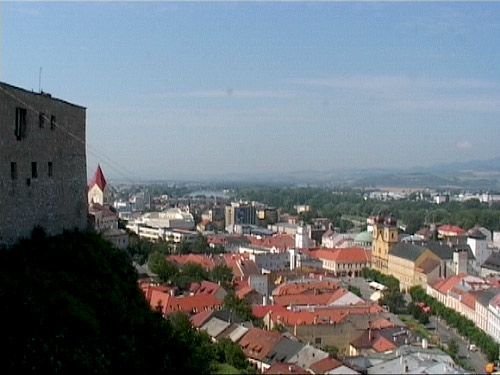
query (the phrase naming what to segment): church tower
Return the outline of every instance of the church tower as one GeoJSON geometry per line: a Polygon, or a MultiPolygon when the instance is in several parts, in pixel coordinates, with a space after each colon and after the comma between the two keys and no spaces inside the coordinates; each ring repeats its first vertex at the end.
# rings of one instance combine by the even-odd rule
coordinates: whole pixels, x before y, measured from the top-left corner
{"type": "Polygon", "coordinates": [[[109,204],[110,191],[100,166],[99,164],[92,180],[89,185],[88,190],[88,204],[97,203],[104,205],[109,204]]]}
{"type": "Polygon", "coordinates": [[[381,272],[387,275],[388,269],[388,258],[390,250],[399,242],[399,230],[397,226],[397,222],[395,218],[391,216],[385,219],[379,214],[375,219],[373,234],[372,268],[381,272]]]}

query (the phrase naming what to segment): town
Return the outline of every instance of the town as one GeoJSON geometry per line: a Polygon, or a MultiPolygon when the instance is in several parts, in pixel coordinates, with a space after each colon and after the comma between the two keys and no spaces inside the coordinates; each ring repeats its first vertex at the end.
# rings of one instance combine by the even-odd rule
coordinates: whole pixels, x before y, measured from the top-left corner
{"type": "Polygon", "coordinates": [[[4,348],[0,355],[4,373],[167,374],[500,374],[500,167],[498,114],[500,110],[499,29],[500,3],[280,1],[248,2],[157,2],[1,2],[0,109],[0,310],[4,348]]]}

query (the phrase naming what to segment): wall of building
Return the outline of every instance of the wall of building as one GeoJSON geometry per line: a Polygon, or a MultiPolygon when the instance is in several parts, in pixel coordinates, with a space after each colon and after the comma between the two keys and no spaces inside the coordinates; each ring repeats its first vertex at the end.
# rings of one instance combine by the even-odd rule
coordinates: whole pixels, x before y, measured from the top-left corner
{"type": "Polygon", "coordinates": [[[21,237],[28,237],[35,226],[42,226],[49,235],[61,234],[64,229],[87,229],[87,220],[85,126],[85,108],[67,103],[44,94],[37,94],[0,83],[0,243],[11,245],[21,237]],[[26,118],[24,135],[16,136],[16,108],[25,109],[26,118]],[[44,113],[43,124],[40,124],[40,113],[44,113]],[[56,126],[51,125],[52,115],[56,126]]]}

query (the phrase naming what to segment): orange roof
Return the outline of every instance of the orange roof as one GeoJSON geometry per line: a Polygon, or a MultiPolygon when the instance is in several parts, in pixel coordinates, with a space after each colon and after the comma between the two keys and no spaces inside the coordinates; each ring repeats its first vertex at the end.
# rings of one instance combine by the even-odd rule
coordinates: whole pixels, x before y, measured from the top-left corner
{"type": "Polygon", "coordinates": [[[385,311],[383,308],[376,304],[371,303],[369,304],[359,304],[355,305],[334,307],[319,309],[315,309],[315,311],[294,311],[288,310],[272,312],[270,316],[272,321],[276,323],[281,323],[287,325],[316,325],[338,323],[344,320],[344,318],[350,315],[360,315],[380,313],[385,311]]]}
{"type": "Polygon", "coordinates": [[[314,282],[302,283],[292,283],[284,284],[273,290],[273,296],[292,295],[301,294],[305,293],[309,291],[316,291],[314,290],[323,291],[327,290],[332,291],[339,289],[339,285],[331,281],[312,281],[314,282]]]}
{"type": "Polygon", "coordinates": [[[198,295],[183,297],[177,297],[167,294],[153,291],[153,293],[150,302],[151,307],[156,310],[160,308],[163,313],[168,315],[177,312],[182,312],[190,314],[208,310],[215,310],[221,308],[223,304],[221,300],[210,294],[206,295],[202,294],[198,295]]]}
{"type": "Polygon", "coordinates": [[[198,264],[207,270],[211,270],[215,268],[216,264],[213,258],[206,255],[190,254],[185,255],[171,255],[167,256],[167,260],[175,263],[182,266],[188,263],[193,263],[198,264]]]}
{"type": "Polygon", "coordinates": [[[256,292],[250,287],[244,287],[236,291],[236,297],[240,299],[242,299],[247,295],[253,292],[256,292]]]}
{"type": "Polygon", "coordinates": [[[213,310],[205,310],[207,311],[202,311],[194,315],[190,318],[191,323],[195,328],[199,328],[206,322],[210,319],[214,312],[213,310]]]}
{"type": "Polygon", "coordinates": [[[97,169],[89,185],[89,191],[95,184],[99,187],[101,191],[105,191],[104,190],[107,184],[105,179],[101,168],[99,164],[98,163],[97,169]]]}
{"type": "Polygon", "coordinates": [[[208,295],[206,294],[215,295],[222,287],[218,284],[213,282],[207,281],[202,281],[202,283],[197,283],[195,282],[190,284],[189,291],[195,294],[195,295],[202,294],[208,295]]]}
{"type": "Polygon", "coordinates": [[[295,364],[289,363],[275,363],[269,368],[265,371],[264,370],[264,374],[307,374],[308,372],[303,368],[295,364]]]}
{"type": "Polygon", "coordinates": [[[391,328],[395,326],[393,323],[386,319],[382,317],[380,317],[380,318],[374,321],[370,324],[371,329],[378,329],[391,328]]]}
{"type": "Polygon", "coordinates": [[[248,259],[248,254],[223,254],[223,258],[227,266],[232,269],[234,277],[237,279],[247,279],[251,275],[260,275],[260,272],[256,265],[254,261],[248,259]]]}
{"type": "Polygon", "coordinates": [[[466,231],[463,229],[457,226],[449,225],[444,225],[437,228],[438,232],[450,233],[454,233],[456,235],[462,235],[466,234],[466,231]]]}
{"type": "Polygon", "coordinates": [[[253,305],[252,308],[252,315],[260,319],[264,318],[269,311],[271,311],[274,313],[280,313],[287,310],[285,307],[281,306],[271,305],[263,306],[257,305],[253,305]]]}
{"type": "Polygon", "coordinates": [[[246,357],[258,360],[263,360],[267,356],[283,337],[281,333],[272,331],[267,331],[257,328],[252,328],[240,339],[239,344],[243,351],[246,357]]]}
{"type": "Polygon", "coordinates": [[[467,276],[467,274],[459,274],[459,275],[448,277],[450,278],[444,279],[442,283],[438,282],[435,284],[434,289],[438,290],[441,294],[446,294],[458,284],[462,281],[461,280],[467,276]]]}
{"type": "Polygon", "coordinates": [[[467,306],[473,310],[475,310],[475,307],[476,299],[474,295],[470,293],[468,293],[462,298],[461,303],[467,306]]]}
{"type": "Polygon", "coordinates": [[[321,260],[330,260],[343,263],[360,263],[371,262],[371,250],[368,250],[360,248],[344,248],[340,249],[327,250],[322,249],[315,252],[313,256],[321,260]]]}
{"type": "Polygon", "coordinates": [[[272,237],[268,237],[260,239],[250,236],[249,239],[251,245],[257,246],[269,249],[273,249],[282,250],[282,251],[295,248],[295,239],[293,236],[285,234],[279,234],[272,237]]]}
{"type": "Polygon", "coordinates": [[[328,357],[321,360],[310,365],[310,371],[311,369],[314,373],[318,373],[323,374],[342,365],[342,363],[330,357],[328,357]]]}
{"type": "Polygon", "coordinates": [[[373,348],[376,352],[380,353],[396,349],[396,346],[390,341],[381,335],[379,335],[375,340],[372,345],[373,348]]]}
{"type": "Polygon", "coordinates": [[[312,294],[299,294],[291,295],[275,296],[274,301],[276,305],[286,306],[293,305],[327,305],[331,304],[349,292],[341,288],[332,293],[312,294]]]}

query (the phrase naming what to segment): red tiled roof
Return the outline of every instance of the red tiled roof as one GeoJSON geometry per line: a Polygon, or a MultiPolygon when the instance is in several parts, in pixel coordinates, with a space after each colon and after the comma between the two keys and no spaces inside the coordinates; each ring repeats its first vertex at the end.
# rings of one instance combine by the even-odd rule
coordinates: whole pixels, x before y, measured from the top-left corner
{"type": "Polygon", "coordinates": [[[282,251],[295,248],[295,239],[293,236],[285,234],[279,234],[272,237],[268,237],[261,239],[254,237],[250,236],[249,238],[251,245],[257,246],[269,249],[273,249],[282,250],[282,251]]]}
{"type": "Polygon", "coordinates": [[[275,296],[274,301],[276,305],[286,306],[293,305],[309,305],[313,306],[318,305],[327,305],[331,304],[349,292],[344,289],[337,289],[334,293],[311,294],[299,294],[291,295],[275,296]]]}
{"type": "Polygon", "coordinates": [[[107,184],[105,179],[101,168],[99,164],[93,178],[90,183],[89,186],[89,191],[95,184],[99,187],[101,191],[105,191],[104,190],[107,184]]]}
{"type": "Polygon", "coordinates": [[[375,329],[377,330],[387,328],[391,328],[395,326],[393,323],[386,319],[382,317],[380,317],[380,318],[374,321],[370,324],[371,329],[375,329]]]}
{"type": "Polygon", "coordinates": [[[454,233],[457,235],[462,235],[466,234],[466,231],[463,229],[457,226],[449,225],[444,225],[437,228],[438,232],[445,232],[454,233]]]}
{"type": "Polygon", "coordinates": [[[475,307],[476,299],[474,295],[470,293],[468,293],[462,298],[461,303],[465,305],[473,310],[475,310],[475,307]]]}
{"type": "Polygon", "coordinates": [[[252,308],[252,312],[253,316],[260,319],[264,318],[269,311],[271,311],[274,313],[280,313],[287,310],[285,307],[281,306],[271,305],[263,306],[253,305],[252,308]]]}
{"type": "Polygon", "coordinates": [[[161,306],[161,311],[165,314],[171,314],[177,312],[183,312],[189,314],[197,313],[202,311],[211,310],[216,310],[222,307],[223,303],[221,300],[210,294],[206,295],[202,294],[198,295],[182,297],[177,297],[167,294],[153,291],[150,302],[151,307],[155,310],[161,306]]]}
{"type": "Polygon", "coordinates": [[[253,292],[255,292],[255,290],[250,287],[245,287],[236,291],[236,297],[240,299],[242,299],[247,295],[253,292]]]}
{"type": "Polygon", "coordinates": [[[195,328],[199,328],[209,320],[212,316],[214,312],[213,310],[206,310],[208,311],[203,311],[198,313],[194,315],[190,318],[191,323],[195,328]]]}
{"type": "Polygon", "coordinates": [[[317,374],[323,374],[342,365],[342,363],[330,357],[328,357],[321,360],[310,365],[310,370],[317,374]]]}
{"type": "Polygon", "coordinates": [[[313,281],[315,282],[303,283],[290,283],[284,284],[273,290],[273,296],[292,295],[302,294],[308,292],[317,290],[320,291],[333,291],[338,289],[339,285],[331,281],[313,281]]]}
{"type": "Polygon", "coordinates": [[[387,351],[396,349],[396,346],[390,341],[384,337],[380,335],[375,339],[375,340],[372,345],[373,349],[378,353],[382,353],[387,351]]]}
{"type": "Polygon", "coordinates": [[[271,331],[267,331],[257,328],[252,328],[242,337],[238,343],[242,349],[246,357],[251,358],[257,360],[263,360],[272,350],[283,338],[282,334],[278,332],[271,331]]]}
{"type": "Polygon", "coordinates": [[[345,306],[330,308],[316,309],[314,312],[310,311],[293,311],[285,309],[284,311],[274,312],[270,315],[272,322],[279,323],[286,325],[316,325],[336,323],[342,322],[344,318],[350,315],[369,314],[373,314],[386,311],[383,308],[375,304],[357,304],[355,305],[345,306]]]}
{"type": "Polygon", "coordinates": [[[340,249],[327,250],[323,249],[319,250],[313,255],[316,258],[323,260],[330,260],[343,263],[348,263],[352,262],[356,263],[371,262],[371,250],[368,250],[360,248],[344,248],[340,249]]]}
{"type": "Polygon", "coordinates": [[[446,294],[458,284],[460,283],[463,278],[467,276],[467,274],[459,274],[459,275],[448,277],[450,278],[444,279],[442,283],[438,282],[435,284],[434,289],[438,290],[441,294],[446,294]]]}
{"type": "Polygon", "coordinates": [[[268,369],[263,373],[266,374],[308,374],[308,372],[303,368],[295,364],[289,363],[275,363],[268,369]]]}
{"type": "Polygon", "coordinates": [[[251,275],[260,275],[260,272],[256,265],[254,261],[248,259],[248,255],[238,254],[223,254],[223,258],[227,266],[232,269],[234,277],[237,279],[241,279],[246,280],[251,275]]]}
{"type": "Polygon", "coordinates": [[[214,295],[221,289],[223,287],[216,283],[208,281],[202,281],[202,283],[192,283],[190,286],[189,291],[195,294],[195,295],[202,294],[209,295],[207,294],[214,295]]]}
{"type": "Polygon", "coordinates": [[[167,260],[175,263],[182,266],[188,263],[193,263],[198,264],[207,270],[213,270],[216,265],[214,258],[206,255],[190,254],[185,255],[171,255],[167,256],[167,260]]]}

